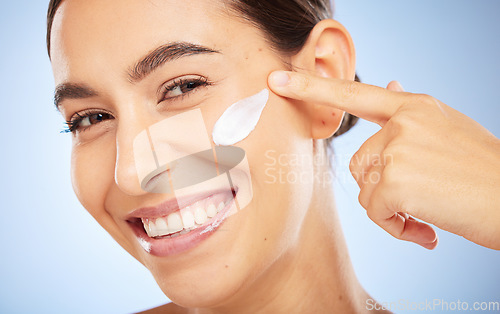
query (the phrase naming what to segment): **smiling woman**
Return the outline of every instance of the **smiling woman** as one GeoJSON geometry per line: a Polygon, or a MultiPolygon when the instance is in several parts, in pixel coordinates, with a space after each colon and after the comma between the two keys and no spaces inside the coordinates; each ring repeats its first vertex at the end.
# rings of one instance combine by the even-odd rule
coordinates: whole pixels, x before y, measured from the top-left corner
{"type": "MultiPolygon", "coordinates": [[[[404,93],[396,82],[384,89],[355,83],[355,54],[351,36],[341,24],[331,19],[329,0],[261,1],[223,0],[196,1],[187,6],[184,0],[59,0],[49,4],[47,42],[56,84],[55,103],[66,121],[73,140],[71,166],[73,187],[80,202],[108,233],[130,254],[150,270],[162,291],[174,302],[151,311],[170,313],[367,313],[366,300],[372,300],[372,307],[381,310],[356,280],[341,231],[332,191],[324,175],[330,171],[325,144],[357,121],[347,111],[380,124],[384,128],[373,139],[379,160],[407,161],[402,154],[429,144],[418,138],[406,138],[390,146],[386,137],[424,133],[400,131],[431,119],[416,120],[424,109],[435,119],[422,129],[429,130],[447,117],[470,123],[465,118],[429,96],[404,93]],[[248,135],[223,146],[210,137],[218,121],[227,121],[228,109],[243,112],[257,103],[261,111],[248,135]],[[270,152],[281,159],[272,171],[294,175],[302,179],[268,182],[270,152]],[[395,159],[383,159],[386,148],[395,159]],[[402,106],[416,101],[423,106],[402,106]]],[[[474,225],[481,222],[484,230],[480,236],[461,221],[451,222],[418,210],[424,206],[407,197],[404,203],[386,191],[397,191],[398,198],[408,195],[398,187],[406,186],[405,171],[397,171],[394,165],[371,161],[367,168],[353,163],[351,168],[362,189],[360,200],[373,220],[395,237],[415,242],[432,250],[437,244],[436,234],[430,226],[414,219],[409,213],[484,245],[497,248],[496,216],[489,225],[466,215],[460,217],[474,225]],[[362,180],[365,174],[381,174],[386,169],[383,179],[375,182],[362,180]]],[[[493,145],[476,145],[488,170],[497,169],[497,140],[480,129],[473,136],[493,145]]],[[[485,204],[494,204],[495,188],[483,188],[485,204]]],[[[443,198],[431,191],[423,191],[429,204],[443,198]]],[[[448,177],[436,172],[418,182],[426,188],[429,177],[448,177]]],[[[458,171],[438,163],[437,168],[448,174],[458,171]]],[[[421,175],[424,171],[406,163],[406,167],[421,175]]],[[[365,143],[360,152],[375,151],[365,143]]],[[[233,123],[234,134],[242,124],[233,123]]],[[[441,142],[431,146],[444,150],[441,142]]],[[[455,123],[446,123],[454,132],[455,123]]]]}
{"type": "MultiPolygon", "coordinates": [[[[252,179],[253,199],[246,209],[228,218],[213,232],[205,233],[203,237],[192,236],[197,229],[177,237],[148,240],[153,246],[160,242],[172,242],[167,255],[146,250],[140,236],[159,234],[158,226],[175,219],[167,216],[187,212],[186,208],[172,206],[172,196],[145,192],[138,183],[133,144],[134,139],[144,128],[193,109],[200,109],[209,135],[218,118],[230,105],[267,87],[267,77],[274,69],[300,68],[346,79],[354,79],[354,55],[351,39],[343,27],[332,20],[326,20],[315,28],[309,43],[305,42],[317,22],[328,15],[327,2],[318,1],[313,7],[306,7],[307,1],[296,1],[293,23],[303,21],[305,30],[292,47],[269,45],[276,42],[261,28],[247,22],[258,22],[241,13],[243,1],[200,1],[187,7],[180,1],[65,1],[52,1],[49,10],[48,44],[56,83],[56,103],[73,134],[72,175],[75,192],[83,205],[117,242],[149,269],[164,292],[174,302],[164,309],[178,310],[201,309],[234,313],[281,312],[333,309],[343,312],[359,311],[368,296],[358,284],[347,256],[345,245],[338,231],[339,226],[330,189],[312,180],[298,184],[266,184],[264,151],[272,150],[288,156],[299,155],[310,156],[326,154],[318,143],[334,134],[340,125],[344,114],[334,109],[309,111],[298,103],[271,94],[258,126],[250,136],[237,144],[245,150],[252,179]],[[316,47],[322,47],[338,53],[315,64],[316,47]],[[313,273],[308,265],[312,260],[323,261],[313,273]],[[138,238],[136,218],[146,223],[138,238]],[[317,206],[319,200],[330,202],[328,207],[317,206]],[[328,241],[319,241],[327,234],[335,235],[328,241]],[[315,297],[301,298],[316,289],[315,297]],[[301,18],[304,14],[315,18],[311,20],[301,18]],[[149,222],[156,219],[156,225],[151,228],[149,222]]],[[[316,171],[328,171],[328,164],[303,163],[284,167],[281,171],[303,173],[311,179],[316,171]]],[[[291,7],[289,3],[269,1],[274,14],[284,14],[291,7]]],[[[213,194],[212,189],[195,192],[215,198],[224,198],[213,194]]],[[[189,214],[185,214],[184,224],[190,225],[189,214]]],[[[207,210],[211,200],[203,200],[207,210]]],[[[192,204],[199,198],[192,195],[192,204]]]]}

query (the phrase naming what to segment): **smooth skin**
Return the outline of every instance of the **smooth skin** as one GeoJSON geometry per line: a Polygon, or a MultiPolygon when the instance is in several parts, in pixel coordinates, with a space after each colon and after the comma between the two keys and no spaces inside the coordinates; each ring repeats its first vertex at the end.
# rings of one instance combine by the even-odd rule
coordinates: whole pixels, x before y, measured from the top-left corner
{"type": "Polygon", "coordinates": [[[350,171],[360,187],[359,202],[365,208],[370,219],[396,238],[413,242],[429,249],[436,248],[438,240],[435,230],[427,223],[456,234],[485,247],[500,250],[500,140],[473,120],[429,95],[407,93],[397,81],[390,82],[386,89],[356,82],[292,72],[275,72],[270,75],[269,85],[276,94],[289,98],[339,109],[380,125],[382,129],[367,140],[351,159],[350,171]]]}
{"type": "Polygon", "coordinates": [[[227,219],[217,232],[194,248],[172,256],[156,257],[146,252],[138,242],[125,217],[138,208],[157,205],[165,201],[166,195],[146,193],[138,184],[132,146],[136,134],[158,121],[194,108],[200,108],[209,134],[218,118],[232,103],[266,88],[269,74],[276,70],[285,70],[291,66],[329,77],[352,80],[355,74],[355,54],[351,37],[342,25],[332,20],[325,20],[315,27],[303,49],[294,56],[286,58],[272,50],[260,31],[239,17],[231,16],[219,0],[196,1],[188,4],[183,0],[65,0],[56,13],[52,30],[51,59],[56,84],[79,84],[91,89],[91,94],[76,93],[61,102],[59,109],[66,120],[90,109],[104,115],[95,116],[74,133],[71,162],[73,187],[80,202],[107,232],[126,250],[149,269],[162,290],[174,303],[155,309],[151,313],[367,313],[366,302],[370,297],[358,282],[352,267],[335,207],[335,201],[330,184],[313,179],[331,172],[327,163],[316,164],[311,161],[325,159],[323,140],[333,134],[341,123],[342,111],[328,106],[319,106],[281,97],[272,93],[258,125],[251,135],[237,145],[245,150],[250,166],[254,196],[248,207],[227,219]],[[179,41],[195,43],[221,52],[186,56],[166,63],[138,82],[132,82],[127,73],[138,61],[162,44],[179,41]],[[181,97],[164,97],[159,91],[179,78],[204,77],[213,84],[191,90],[184,88],[181,97]],[[300,174],[300,181],[273,181],[273,176],[278,172],[300,174]],[[290,162],[298,155],[303,162],[290,162]],[[321,49],[336,53],[323,54],[321,49]]]}
{"type": "Polygon", "coordinates": [[[75,192],[82,204],[108,233],[126,250],[149,269],[165,295],[175,302],[151,311],[157,313],[367,313],[366,302],[370,297],[358,282],[350,261],[335,206],[335,200],[330,184],[312,179],[331,172],[327,164],[318,165],[310,161],[325,158],[324,141],[338,130],[345,110],[385,126],[364,149],[380,153],[393,146],[394,164],[362,169],[367,173],[378,171],[385,180],[361,185],[367,202],[376,205],[368,214],[396,235],[404,229],[411,236],[423,234],[417,241],[434,247],[435,233],[426,225],[410,222],[413,227],[397,230],[402,224],[388,224],[391,213],[403,211],[448,230],[470,236],[482,234],[477,243],[498,248],[498,236],[485,224],[498,222],[498,216],[471,209],[497,206],[494,171],[498,171],[498,141],[468,119],[450,109],[439,110],[430,103],[431,98],[352,83],[355,72],[355,52],[351,37],[342,25],[330,19],[316,25],[302,50],[292,57],[283,57],[270,48],[267,41],[255,27],[228,13],[218,0],[196,1],[187,5],[185,0],[65,0],[56,14],[52,30],[51,59],[56,84],[82,84],[96,92],[90,97],[65,99],[59,107],[66,120],[89,109],[106,114],[104,121],[93,119],[92,125],[73,134],[72,161],[72,180],[75,192]],[[165,200],[165,195],[146,193],[138,185],[132,147],[134,137],[146,127],[171,116],[195,108],[201,108],[209,135],[216,120],[229,105],[267,87],[269,74],[276,70],[288,70],[290,64],[304,74],[294,73],[289,86],[278,88],[269,80],[273,92],[254,132],[237,145],[247,151],[255,197],[247,208],[226,220],[219,231],[195,248],[177,255],[160,258],[147,253],[139,244],[124,217],[137,208],[157,205],[165,200]],[[139,82],[131,82],[127,72],[135,63],[160,45],[178,41],[189,41],[219,50],[219,54],[189,56],[168,62],[139,82]],[[179,78],[194,77],[206,77],[213,84],[190,91],[177,98],[162,99],[157,91],[179,78]],[[270,182],[269,167],[275,168],[272,172],[295,173],[308,180],[270,182]],[[386,192],[386,186],[401,188],[410,184],[414,186],[402,191],[407,197],[386,192]],[[441,142],[436,133],[437,124],[455,146],[441,142]],[[280,164],[269,166],[268,152],[280,159],[280,164]],[[476,155],[484,169],[470,163],[476,155]],[[467,209],[466,191],[474,191],[467,209]],[[441,190],[426,191],[430,182],[441,190]],[[291,163],[295,156],[301,156],[301,163],[291,163]],[[489,178],[490,182],[485,188],[481,178],[489,178]],[[422,135],[434,130],[433,139],[422,135]],[[452,210],[456,217],[445,217],[452,210]],[[461,202],[455,200],[456,195],[462,196],[461,202]],[[419,136],[411,137],[415,128],[419,136]],[[412,163],[416,155],[421,162],[412,163]],[[383,205],[391,204],[389,212],[383,205]]]}

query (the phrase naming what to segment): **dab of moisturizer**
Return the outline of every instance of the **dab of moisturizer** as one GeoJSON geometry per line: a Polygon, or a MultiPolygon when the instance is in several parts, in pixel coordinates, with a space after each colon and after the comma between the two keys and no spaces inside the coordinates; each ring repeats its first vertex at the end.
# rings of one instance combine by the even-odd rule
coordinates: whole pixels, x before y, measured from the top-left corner
{"type": "Polygon", "coordinates": [[[265,89],[254,95],[239,101],[230,106],[221,116],[217,121],[214,126],[212,135],[214,143],[217,145],[227,146],[232,145],[246,138],[255,128],[258,122],[269,97],[269,91],[265,89]]]}

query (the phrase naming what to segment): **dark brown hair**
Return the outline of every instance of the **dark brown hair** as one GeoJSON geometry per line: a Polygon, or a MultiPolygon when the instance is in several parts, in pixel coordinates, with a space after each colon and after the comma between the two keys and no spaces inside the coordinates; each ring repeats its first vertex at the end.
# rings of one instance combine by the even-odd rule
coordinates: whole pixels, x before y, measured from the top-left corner
{"type": "MultiPolygon", "coordinates": [[[[331,18],[333,14],[330,0],[223,0],[228,7],[237,13],[264,33],[271,47],[281,53],[289,56],[294,54],[301,50],[314,26],[321,20],[331,18]]],[[[51,30],[54,17],[57,10],[63,0],[50,0],[47,15],[47,47],[50,58],[50,46],[51,30]]],[[[332,138],[327,139],[327,145],[335,137],[347,132],[350,128],[356,124],[358,118],[352,115],[346,113],[339,129],[332,138]]],[[[359,81],[357,74],[354,80],[359,81]]]]}

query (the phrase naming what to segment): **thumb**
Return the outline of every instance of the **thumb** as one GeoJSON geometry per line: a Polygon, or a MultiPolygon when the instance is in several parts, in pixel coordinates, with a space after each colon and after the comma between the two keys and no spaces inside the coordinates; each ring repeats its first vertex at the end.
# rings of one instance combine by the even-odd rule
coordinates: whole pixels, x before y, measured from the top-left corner
{"type": "Polygon", "coordinates": [[[438,238],[434,229],[428,224],[415,219],[407,213],[397,212],[391,218],[380,221],[373,221],[389,233],[398,239],[413,242],[431,250],[437,246],[438,242],[438,238]]]}
{"type": "Polygon", "coordinates": [[[397,81],[392,81],[387,85],[387,89],[391,91],[402,92],[404,92],[405,91],[401,84],[397,81]]]}

